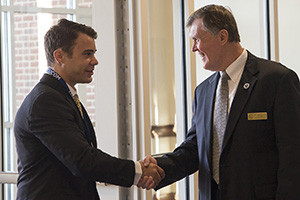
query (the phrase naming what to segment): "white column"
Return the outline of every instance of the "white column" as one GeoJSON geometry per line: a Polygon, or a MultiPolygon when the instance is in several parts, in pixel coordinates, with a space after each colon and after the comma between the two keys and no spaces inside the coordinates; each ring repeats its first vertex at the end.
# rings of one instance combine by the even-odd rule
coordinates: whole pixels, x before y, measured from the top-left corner
{"type": "MultiPolygon", "coordinates": [[[[118,156],[118,136],[117,94],[117,80],[116,63],[117,59],[116,54],[116,36],[115,1],[99,0],[93,2],[93,27],[98,33],[98,37],[96,41],[96,45],[97,51],[96,55],[99,62],[99,66],[96,66],[94,78],[96,90],[95,88],[96,112],[95,127],[97,138],[98,148],[114,156],[118,156]]],[[[98,188],[101,200],[119,199],[119,187],[113,186],[106,186],[100,185],[98,188]]]]}

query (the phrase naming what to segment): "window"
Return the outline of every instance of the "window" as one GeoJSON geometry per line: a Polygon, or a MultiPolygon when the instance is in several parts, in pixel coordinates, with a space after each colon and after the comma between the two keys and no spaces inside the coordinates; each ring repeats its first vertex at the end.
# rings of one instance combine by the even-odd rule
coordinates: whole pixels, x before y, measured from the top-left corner
{"type": "MultiPolygon", "coordinates": [[[[60,19],[65,18],[74,21],[82,22],[91,26],[92,4],[92,0],[1,0],[1,83],[1,101],[2,105],[1,114],[2,130],[1,128],[2,142],[1,148],[2,156],[2,172],[17,172],[17,157],[15,149],[13,129],[14,116],[25,97],[39,80],[46,70],[47,66],[44,50],[43,41],[44,35],[48,29],[60,19]]],[[[92,122],[94,119],[94,95],[94,84],[89,84],[91,85],[78,87],[79,93],[89,92],[81,98],[91,116],[92,122]]],[[[4,184],[2,189],[4,200],[16,199],[16,185],[12,184],[4,184]]]]}

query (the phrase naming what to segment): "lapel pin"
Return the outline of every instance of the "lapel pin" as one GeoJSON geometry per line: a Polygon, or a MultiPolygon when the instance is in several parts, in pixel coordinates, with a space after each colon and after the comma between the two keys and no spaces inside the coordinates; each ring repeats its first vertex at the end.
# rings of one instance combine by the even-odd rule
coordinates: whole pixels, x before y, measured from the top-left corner
{"type": "Polygon", "coordinates": [[[243,89],[248,89],[250,85],[249,83],[245,83],[243,87],[245,88],[243,89]]]}

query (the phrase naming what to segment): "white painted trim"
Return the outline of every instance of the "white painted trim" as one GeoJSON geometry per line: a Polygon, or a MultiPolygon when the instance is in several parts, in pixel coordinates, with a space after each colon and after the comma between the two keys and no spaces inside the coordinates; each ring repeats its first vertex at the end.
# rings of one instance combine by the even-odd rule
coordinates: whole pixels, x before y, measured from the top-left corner
{"type": "Polygon", "coordinates": [[[1,172],[0,175],[0,184],[15,184],[17,183],[18,173],[5,173],[1,172]]]}
{"type": "Polygon", "coordinates": [[[269,8],[270,14],[270,36],[271,56],[271,60],[274,60],[279,62],[279,40],[278,17],[278,0],[269,0],[270,4],[269,8]]]}

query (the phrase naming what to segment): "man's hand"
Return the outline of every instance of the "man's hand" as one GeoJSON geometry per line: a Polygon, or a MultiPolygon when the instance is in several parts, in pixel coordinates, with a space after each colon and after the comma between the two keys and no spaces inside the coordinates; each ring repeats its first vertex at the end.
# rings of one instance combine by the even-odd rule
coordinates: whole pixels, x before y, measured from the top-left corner
{"type": "Polygon", "coordinates": [[[137,186],[148,190],[156,187],[163,178],[164,178],[165,174],[163,170],[158,166],[157,167],[157,163],[155,159],[149,156],[144,159],[144,163],[143,161],[139,161],[141,165],[143,173],[141,178],[137,186]]]}
{"type": "Polygon", "coordinates": [[[143,162],[145,167],[148,167],[150,163],[153,163],[157,165],[157,160],[154,158],[150,156],[147,156],[146,159],[145,157],[143,162]]]}

